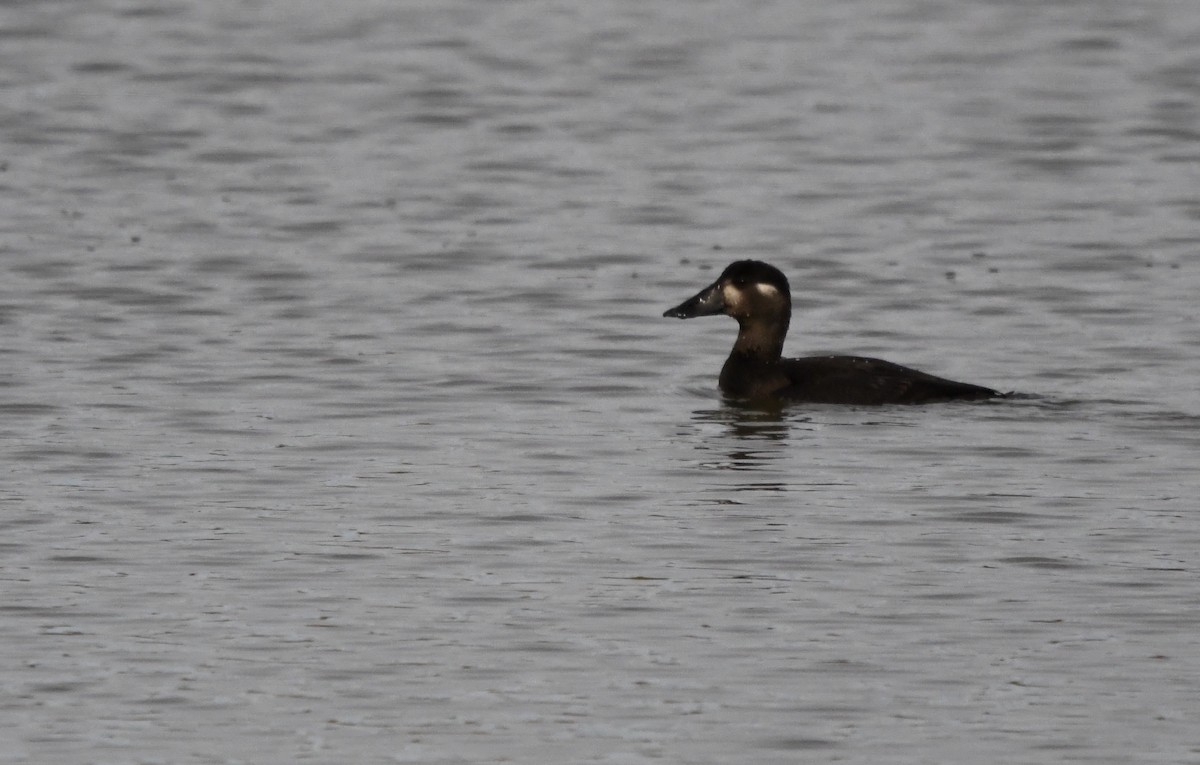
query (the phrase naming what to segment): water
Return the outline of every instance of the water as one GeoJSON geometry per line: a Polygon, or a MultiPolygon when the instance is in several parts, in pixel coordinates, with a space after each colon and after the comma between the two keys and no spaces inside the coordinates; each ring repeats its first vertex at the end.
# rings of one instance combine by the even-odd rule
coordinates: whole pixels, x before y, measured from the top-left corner
{"type": "Polygon", "coordinates": [[[710,2],[685,4],[504,2],[362,3],[13,3],[0,10],[0,258],[2,524],[0,761],[81,763],[344,762],[1200,762],[1200,517],[1196,514],[1200,357],[1197,310],[1200,12],[1192,3],[710,2]],[[790,275],[798,302],[788,351],[865,353],[1032,397],[999,403],[873,409],[798,407],[771,415],[724,404],[714,383],[734,330],[723,317],[682,323],[659,317],[735,258],[768,259],[790,275]]]}

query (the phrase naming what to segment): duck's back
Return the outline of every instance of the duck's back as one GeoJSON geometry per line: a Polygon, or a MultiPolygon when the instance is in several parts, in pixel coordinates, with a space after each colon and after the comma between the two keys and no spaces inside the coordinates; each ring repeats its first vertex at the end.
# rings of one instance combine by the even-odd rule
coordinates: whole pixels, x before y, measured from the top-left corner
{"type": "Polygon", "coordinates": [[[776,394],[793,400],[850,404],[913,404],[955,400],[976,400],[997,397],[999,392],[977,385],[953,381],[880,359],[848,356],[816,356],[781,360],[782,370],[789,384],[776,394]]]}
{"type": "Polygon", "coordinates": [[[721,387],[727,394],[752,398],[768,396],[803,402],[860,405],[915,404],[957,400],[977,400],[998,397],[1001,393],[985,387],[942,378],[881,359],[849,356],[817,356],[783,359],[761,368],[756,364],[743,364],[731,356],[721,376],[721,387]]]}

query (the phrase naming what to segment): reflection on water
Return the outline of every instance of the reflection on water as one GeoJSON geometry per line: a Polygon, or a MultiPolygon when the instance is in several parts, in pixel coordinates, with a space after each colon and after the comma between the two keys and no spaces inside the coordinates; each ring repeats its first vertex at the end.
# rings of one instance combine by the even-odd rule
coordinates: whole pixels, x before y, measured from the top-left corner
{"type": "Polygon", "coordinates": [[[793,423],[802,423],[810,421],[806,416],[789,416],[787,407],[781,406],[763,407],[736,401],[723,401],[719,408],[694,410],[692,414],[693,420],[699,423],[712,423],[724,425],[730,434],[738,438],[755,439],[781,440],[787,437],[793,423]]]}
{"type": "Polygon", "coordinates": [[[762,469],[782,456],[781,450],[787,447],[793,428],[802,425],[803,417],[797,423],[787,417],[783,407],[767,409],[752,407],[739,402],[723,401],[719,408],[694,410],[691,417],[696,425],[695,432],[704,433],[707,445],[706,450],[721,451],[721,458],[714,460],[707,460],[700,463],[703,468],[737,471],[753,471],[762,469]]]}

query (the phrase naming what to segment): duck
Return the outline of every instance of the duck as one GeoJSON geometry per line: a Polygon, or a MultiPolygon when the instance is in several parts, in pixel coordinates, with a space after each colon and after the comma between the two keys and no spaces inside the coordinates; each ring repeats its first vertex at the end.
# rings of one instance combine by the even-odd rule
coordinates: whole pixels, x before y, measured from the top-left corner
{"type": "Polygon", "coordinates": [[[820,355],[783,359],[782,352],[790,321],[792,306],[789,282],[780,269],[758,260],[742,260],[731,263],[714,283],[664,313],[663,317],[684,319],[723,314],[735,319],[739,326],[737,338],[719,376],[719,388],[726,397],[741,400],[851,405],[923,404],[954,401],[974,401],[1001,398],[1005,395],[989,387],[947,379],[877,358],[842,355],[820,355]]]}

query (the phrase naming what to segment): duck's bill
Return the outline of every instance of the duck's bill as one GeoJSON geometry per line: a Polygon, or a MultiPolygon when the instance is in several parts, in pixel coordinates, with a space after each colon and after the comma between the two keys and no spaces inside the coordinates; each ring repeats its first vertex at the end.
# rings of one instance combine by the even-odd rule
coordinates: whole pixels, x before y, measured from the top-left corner
{"type": "Polygon", "coordinates": [[[679,305],[664,312],[664,317],[668,317],[685,319],[722,313],[725,307],[723,292],[718,281],[679,305]]]}

